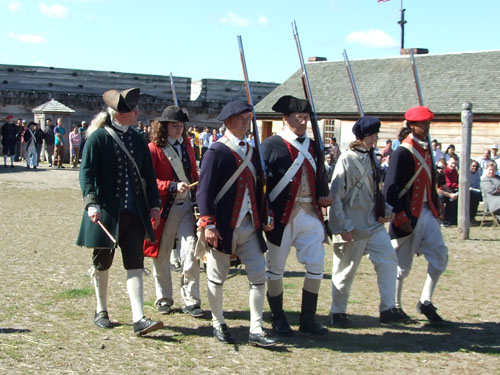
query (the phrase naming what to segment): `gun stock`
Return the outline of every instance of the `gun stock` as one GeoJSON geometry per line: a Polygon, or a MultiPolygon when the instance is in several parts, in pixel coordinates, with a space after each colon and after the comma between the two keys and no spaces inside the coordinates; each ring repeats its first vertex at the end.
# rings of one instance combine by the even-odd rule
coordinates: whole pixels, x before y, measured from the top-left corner
{"type": "Polygon", "coordinates": [[[271,216],[267,196],[267,179],[265,166],[260,143],[260,138],[256,118],[248,73],[244,51],[241,36],[237,36],[244,78],[247,99],[248,103],[252,108],[252,131],[254,139],[255,148],[258,165],[257,175],[257,187],[260,192],[259,196],[260,200],[259,205],[261,216],[265,223],[267,225],[271,224],[271,216]]]}

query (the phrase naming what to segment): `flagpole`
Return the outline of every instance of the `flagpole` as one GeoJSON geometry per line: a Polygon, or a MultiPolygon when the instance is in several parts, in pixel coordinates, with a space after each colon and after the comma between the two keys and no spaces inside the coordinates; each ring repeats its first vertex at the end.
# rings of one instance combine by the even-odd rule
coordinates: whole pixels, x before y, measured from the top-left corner
{"type": "Polygon", "coordinates": [[[403,8],[403,0],[401,0],[401,6],[400,10],[401,14],[401,18],[399,22],[398,20],[398,24],[400,24],[401,28],[401,50],[404,49],[404,26],[407,22],[405,19],[405,10],[407,10],[403,8]]]}

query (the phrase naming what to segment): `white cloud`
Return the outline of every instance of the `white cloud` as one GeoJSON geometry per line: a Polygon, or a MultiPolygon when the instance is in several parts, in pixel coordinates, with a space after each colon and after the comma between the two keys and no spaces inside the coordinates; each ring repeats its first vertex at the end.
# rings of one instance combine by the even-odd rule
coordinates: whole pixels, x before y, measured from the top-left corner
{"type": "Polygon", "coordinates": [[[242,27],[246,27],[250,25],[250,24],[249,20],[239,16],[235,13],[231,11],[228,11],[227,15],[225,17],[221,18],[219,22],[224,24],[228,24],[233,26],[242,27]]]}
{"type": "Polygon", "coordinates": [[[9,2],[8,7],[9,11],[14,12],[21,10],[23,8],[23,4],[21,2],[17,1],[14,1],[10,3],[9,2]]]}
{"type": "Polygon", "coordinates": [[[11,32],[9,32],[9,37],[15,40],[19,41],[23,43],[27,43],[36,44],[45,43],[46,41],[44,37],[38,35],[26,34],[18,34],[11,32]]]}
{"type": "Polygon", "coordinates": [[[260,16],[259,16],[258,20],[259,24],[266,26],[270,25],[269,24],[269,21],[267,17],[262,15],[260,16]]]}
{"type": "Polygon", "coordinates": [[[396,47],[399,45],[397,41],[382,30],[376,30],[372,29],[367,31],[358,31],[348,34],[346,38],[346,42],[354,44],[359,44],[363,46],[375,48],[391,48],[396,47]]]}
{"type": "Polygon", "coordinates": [[[54,3],[56,4],[48,5],[47,4],[42,2],[43,3],[39,3],[39,9],[42,14],[49,17],[62,18],[66,17],[68,13],[68,8],[60,4],[54,3]]]}

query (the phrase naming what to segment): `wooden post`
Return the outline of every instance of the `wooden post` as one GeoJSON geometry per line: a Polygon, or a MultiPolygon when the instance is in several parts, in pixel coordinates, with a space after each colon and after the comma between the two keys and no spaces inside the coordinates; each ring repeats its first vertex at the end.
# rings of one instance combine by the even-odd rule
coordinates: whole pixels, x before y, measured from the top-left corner
{"type": "Polygon", "coordinates": [[[461,121],[462,121],[461,144],[461,154],[459,176],[458,218],[458,225],[459,239],[464,240],[469,239],[470,219],[469,215],[470,209],[470,181],[469,177],[470,171],[471,136],[473,117],[472,108],[472,104],[466,101],[462,106],[461,121]]]}

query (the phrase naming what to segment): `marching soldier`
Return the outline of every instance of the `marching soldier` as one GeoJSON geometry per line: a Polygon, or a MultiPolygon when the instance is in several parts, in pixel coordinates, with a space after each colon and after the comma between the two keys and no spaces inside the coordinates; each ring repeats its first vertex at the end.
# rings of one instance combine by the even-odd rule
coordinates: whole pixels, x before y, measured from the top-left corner
{"type": "Polygon", "coordinates": [[[212,313],[213,335],[222,343],[234,343],[234,340],[225,322],[223,314],[223,285],[229,272],[231,254],[236,254],[245,266],[249,282],[249,296],[250,318],[249,343],[256,346],[266,347],[274,345],[279,341],[266,335],[263,329],[262,316],[265,297],[265,259],[263,254],[267,249],[262,232],[262,220],[257,208],[258,193],[256,193],[256,172],[257,164],[253,149],[246,141],[246,135],[250,124],[252,108],[249,104],[239,101],[227,103],[217,118],[226,125],[225,135],[212,145],[206,152],[204,156],[197,193],[197,202],[199,206],[201,227],[206,240],[211,247],[206,254],[207,264],[208,298],[212,313]]]}
{"type": "Polygon", "coordinates": [[[393,207],[386,207],[380,189],[381,176],[374,153],[380,127],[380,119],[369,116],[364,116],[356,121],[352,130],[357,139],[350,144],[348,151],[341,154],[334,171],[331,188],[334,198],[329,214],[328,224],[334,237],[334,245],[332,275],[332,290],[331,323],[335,326],[346,327],[351,324],[346,312],[350,289],[362,257],[366,253],[376,269],[380,299],[380,323],[406,322],[410,318],[399,309],[395,308],[395,295],[397,264],[397,257],[383,224],[389,221],[388,212],[393,207]]]}
{"type": "Polygon", "coordinates": [[[427,275],[420,299],[417,304],[417,311],[425,315],[431,323],[440,323],[444,320],[439,316],[432,302],[433,293],[441,274],[446,268],[448,260],[448,250],[444,242],[438,219],[440,211],[440,206],[436,188],[436,177],[433,172],[432,154],[427,141],[430,125],[435,114],[424,106],[419,106],[409,109],[405,114],[408,127],[412,133],[404,139],[401,145],[391,155],[390,163],[385,181],[384,191],[387,202],[392,206],[395,215],[390,225],[389,233],[395,245],[398,261],[398,268],[396,290],[396,307],[401,308],[401,298],[404,278],[408,277],[412,264],[414,254],[423,254],[428,262],[427,275]]]}
{"type": "Polygon", "coordinates": [[[195,223],[192,202],[189,185],[199,180],[194,152],[186,135],[185,122],[189,120],[187,115],[178,106],[167,106],[161,116],[152,121],[150,135],[151,141],[148,145],[157,179],[158,188],[162,202],[162,208],[160,224],[155,231],[156,241],[146,240],[144,244],[144,255],[153,257],[153,271],[156,289],[156,300],[155,304],[159,312],[163,314],[169,314],[173,303],[172,292],[172,281],[170,265],[170,258],[173,247],[176,240],[180,251],[180,256],[182,269],[181,284],[181,294],[184,312],[194,317],[202,317],[205,313],[200,307],[201,302],[199,289],[200,269],[199,261],[194,258],[195,244],[195,223]]]}
{"type": "Polygon", "coordinates": [[[274,230],[266,233],[269,250],[267,254],[267,279],[268,291],[267,295],[272,314],[272,325],[275,332],[287,336],[293,335],[283,309],[283,285],[282,280],[288,255],[292,246],[296,247],[296,255],[299,262],[305,266],[306,273],[302,293],[302,301],[299,331],[317,335],[326,334],[326,329],[316,322],[315,317],[319,289],[323,275],[324,261],[324,246],[325,232],[321,207],[328,207],[333,201],[328,189],[328,182],[325,174],[320,185],[316,186],[315,182],[316,158],[313,141],[306,136],[307,124],[310,118],[311,107],[308,101],[290,96],[282,96],[271,109],[283,114],[283,130],[277,135],[266,139],[262,144],[264,159],[267,164],[269,200],[275,219],[274,230]]]}
{"type": "Polygon", "coordinates": [[[123,91],[109,90],[102,95],[108,108],[96,116],[88,130],[86,147],[83,154],[80,172],[80,182],[85,208],[76,245],[94,248],[91,275],[95,288],[97,304],[93,321],[100,328],[113,328],[107,309],[107,287],[110,267],[113,261],[116,243],[121,249],[123,264],[127,272],[126,288],[131,301],[134,333],[139,336],[163,327],[162,321],[154,321],[144,316],[143,307],[143,274],[144,264],[143,243],[145,234],[154,242],[155,236],[151,222],[152,218],[155,227],[160,223],[160,201],[154,172],[147,146],[142,136],[131,128],[137,122],[140,91],[137,87],[123,91]]]}

